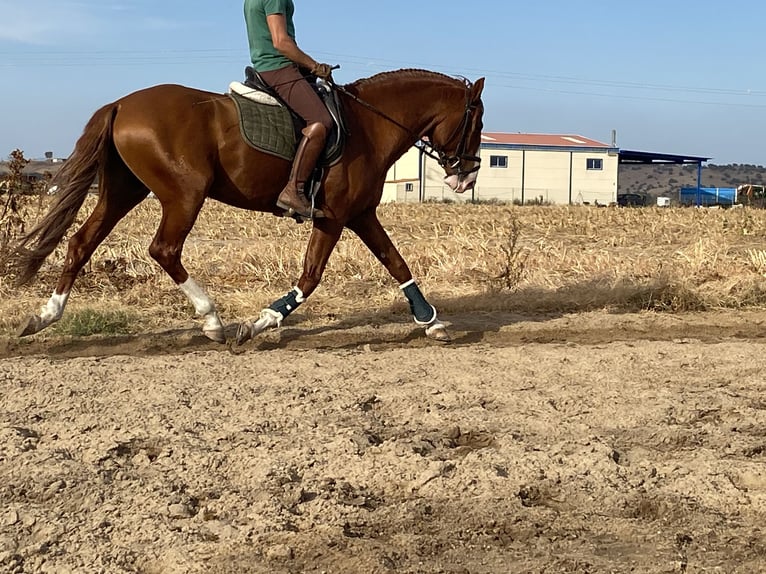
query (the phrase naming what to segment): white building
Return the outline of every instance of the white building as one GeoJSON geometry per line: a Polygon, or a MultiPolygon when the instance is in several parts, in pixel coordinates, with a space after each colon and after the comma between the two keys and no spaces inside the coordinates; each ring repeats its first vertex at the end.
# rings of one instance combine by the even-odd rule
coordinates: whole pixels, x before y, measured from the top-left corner
{"type": "Polygon", "coordinates": [[[472,201],[498,201],[518,203],[587,204],[607,205],[616,201],[619,158],[619,148],[577,135],[484,133],[480,150],[482,161],[476,186],[472,193],[456,194],[443,184],[444,172],[437,162],[415,148],[410,149],[391,169],[387,175],[382,201],[416,202],[433,200],[472,201]]]}

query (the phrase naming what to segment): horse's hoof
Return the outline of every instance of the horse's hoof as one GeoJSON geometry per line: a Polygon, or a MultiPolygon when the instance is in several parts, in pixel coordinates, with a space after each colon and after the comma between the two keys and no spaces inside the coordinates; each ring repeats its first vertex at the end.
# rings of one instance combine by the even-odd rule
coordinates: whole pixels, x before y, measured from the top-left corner
{"type": "Polygon", "coordinates": [[[246,321],[240,324],[237,335],[236,344],[239,345],[256,336],[267,329],[280,327],[283,319],[281,314],[269,308],[262,309],[259,319],[254,323],[250,321],[246,321]]]}
{"type": "Polygon", "coordinates": [[[239,325],[235,341],[236,345],[238,346],[243,344],[252,338],[252,329],[253,325],[251,321],[245,321],[239,325]]]}
{"type": "Polygon", "coordinates": [[[429,338],[442,343],[449,343],[453,340],[447,331],[446,326],[441,323],[437,321],[436,323],[426,328],[426,336],[429,338]]]}
{"type": "Polygon", "coordinates": [[[31,315],[24,324],[21,325],[17,330],[17,337],[23,337],[32,335],[38,332],[42,329],[42,321],[40,317],[35,315],[31,315]]]}
{"type": "Polygon", "coordinates": [[[216,329],[204,330],[203,328],[203,334],[209,339],[217,343],[226,344],[226,337],[223,329],[216,329]]]}

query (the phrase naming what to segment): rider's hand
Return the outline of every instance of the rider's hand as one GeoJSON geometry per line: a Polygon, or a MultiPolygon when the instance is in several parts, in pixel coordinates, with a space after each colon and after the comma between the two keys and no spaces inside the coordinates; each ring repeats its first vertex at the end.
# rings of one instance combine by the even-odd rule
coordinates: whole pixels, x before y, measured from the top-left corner
{"type": "Polygon", "coordinates": [[[317,63],[311,71],[311,73],[319,78],[324,79],[329,79],[332,73],[332,68],[329,64],[323,63],[317,63]]]}

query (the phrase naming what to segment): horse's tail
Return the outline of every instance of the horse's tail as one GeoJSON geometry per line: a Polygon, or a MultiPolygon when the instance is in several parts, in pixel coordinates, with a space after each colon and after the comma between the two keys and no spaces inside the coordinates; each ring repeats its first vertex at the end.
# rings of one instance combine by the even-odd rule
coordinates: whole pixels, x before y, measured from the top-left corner
{"type": "Polygon", "coordinates": [[[113,119],[118,106],[112,103],[104,106],[94,113],[77,142],[74,151],[51,182],[55,185],[60,182],[56,200],[44,218],[20,240],[13,250],[11,256],[15,261],[14,269],[18,286],[26,284],[35,276],[45,260],[57,246],[74,221],[85,200],[90,188],[103,165],[111,147],[113,119]],[[28,245],[36,241],[32,248],[28,245]]]}

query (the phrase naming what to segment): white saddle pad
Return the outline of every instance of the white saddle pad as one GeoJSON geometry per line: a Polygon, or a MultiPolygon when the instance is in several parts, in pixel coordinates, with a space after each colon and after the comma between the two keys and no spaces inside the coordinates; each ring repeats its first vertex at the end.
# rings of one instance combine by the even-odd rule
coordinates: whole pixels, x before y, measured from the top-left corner
{"type": "Polygon", "coordinates": [[[272,96],[262,91],[254,89],[238,81],[230,82],[229,89],[229,93],[235,93],[243,97],[261,104],[276,106],[281,106],[282,104],[272,96]]]}

